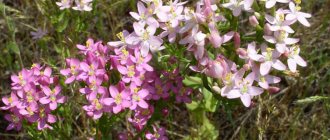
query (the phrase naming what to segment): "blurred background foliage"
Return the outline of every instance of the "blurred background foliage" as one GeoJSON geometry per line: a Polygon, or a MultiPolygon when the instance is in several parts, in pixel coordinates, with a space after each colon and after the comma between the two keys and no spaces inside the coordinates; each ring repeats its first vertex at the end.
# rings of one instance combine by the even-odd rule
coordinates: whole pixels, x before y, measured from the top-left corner
{"type": "MultiPolygon", "coordinates": [[[[259,103],[252,108],[246,108],[241,105],[234,105],[220,102],[213,106],[209,104],[203,104],[196,102],[187,106],[177,105],[171,107],[169,119],[164,124],[168,130],[168,135],[170,139],[280,139],[330,139],[330,48],[330,0],[304,0],[302,6],[304,11],[311,13],[313,16],[310,20],[312,27],[308,28],[297,26],[296,36],[301,38],[302,55],[308,62],[308,67],[302,68],[299,75],[283,76],[281,84],[282,91],[273,95],[265,94],[258,99],[259,103]]],[[[65,58],[72,56],[78,56],[75,44],[84,44],[88,37],[105,42],[116,39],[116,34],[124,29],[131,30],[132,18],[128,15],[129,11],[136,11],[136,0],[94,0],[93,11],[89,12],[82,12],[71,10],[59,10],[54,0],[0,0],[0,88],[1,96],[8,95],[10,91],[10,75],[15,73],[24,67],[30,67],[32,63],[37,62],[51,66],[57,75],[60,68],[64,67],[65,58]],[[32,39],[31,32],[37,32],[38,30],[47,33],[40,39],[32,39]]],[[[7,124],[3,117],[6,112],[0,111],[0,139],[85,139],[92,137],[107,139],[116,139],[116,135],[125,128],[126,120],[121,120],[116,117],[102,117],[98,122],[88,119],[81,107],[84,102],[83,98],[77,93],[72,89],[63,90],[64,94],[75,100],[67,103],[58,110],[56,114],[65,118],[54,125],[54,129],[41,132],[34,130],[35,127],[27,127],[22,132],[5,131],[7,124]]],[[[204,98],[213,102],[212,94],[203,89],[204,98]]]]}

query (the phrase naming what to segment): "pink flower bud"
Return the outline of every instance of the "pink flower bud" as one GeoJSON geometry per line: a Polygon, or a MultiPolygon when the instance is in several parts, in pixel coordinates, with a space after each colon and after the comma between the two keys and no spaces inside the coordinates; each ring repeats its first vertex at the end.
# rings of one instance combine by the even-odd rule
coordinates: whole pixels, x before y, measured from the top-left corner
{"type": "Polygon", "coordinates": [[[236,53],[242,57],[246,57],[247,55],[247,51],[246,50],[242,48],[238,48],[237,50],[236,48],[236,53]]]}
{"type": "Polygon", "coordinates": [[[236,32],[235,31],[234,38],[234,44],[235,48],[239,48],[240,46],[241,41],[240,36],[240,34],[236,32]]]}
{"type": "Polygon", "coordinates": [[[243,67],[245,71],[247,71],[251,69],[251,66],[248,64],[244,64],[243,67]]]}
{"type": "Polygon", "coordinates": [[[272,35],[272,31],[270,30],[271,26],[267,23],[266,25],[265,23],[264,30],[264,34],[267,35],[272,35]]]}
{"type": "Polygon", "coordinates": [[[228,63],[225,60],[225,59],[219,56],[218,57],[216,60],[212,61],[209,62],[208,67],[205,72],[205,74],[211,77],[216,78],[221,78],[225,76],[229,69],[228,63]]]}
{"type": "Polygon", "coordinates": [[[279,92],[280,90],[280,88],[272,86],[268,88],[269,93],[271,94],[275,94],[279,92]]]}
{"type": "Polygon", "coordinates": [[[249,18],[249,22],[253,27],[257,27],[255,26],[259,25],[258,18],[257,20],[256,16],[252,15],[254,16],[250,16],[249,18]]]}
{"type": "Polygon", "coordinates": [[[163,116],[166,116],[164,117],[168,116],[169,112],[170,111],[166,108],[165,107],[162,111],[163,116]]]}

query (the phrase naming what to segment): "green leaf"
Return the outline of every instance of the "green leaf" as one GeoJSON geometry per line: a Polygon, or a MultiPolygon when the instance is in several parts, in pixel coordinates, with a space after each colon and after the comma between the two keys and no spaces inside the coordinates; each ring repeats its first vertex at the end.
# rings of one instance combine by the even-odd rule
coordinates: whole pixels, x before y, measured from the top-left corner
{"type": "Polygon", "coordinates": [[[195,88],[201,86],[202,84],[202,79],[200,77],[188,76],[183,80],[184,85],[188,86],[189,87],[195,88]]]}
{"type": "Polygon", "coordinates": [[[17,54],[20,54],[20,51],[18,45],[17,46],[16,42],[10,42],[7,44],[7,48],[11,51],[17,54]]]}
{"type": "Polygon", "coordinates": [[[64,19],[63,22],[56,24],[58,25],[56,29],[57,32],[62,32],[67,28],[69,21],[68,19],[64,19]]]}
{"type": "Polygon", "coordinates": [[[200,104],[200,102],[193,101],[189,104],[186,104],[187,108],[190,110],[194,110],[198,108],[200,104]]]}
{"type": "Polygon", "coordinates": [[[204,106],[206,110],[207,108],[207,111],[211,112],[215,112],[218,104],[218,100],[213,96],[212,92],[211,92],[205,88],[202,89],[202,90],[204,97],[205,102],[204,106]]]}

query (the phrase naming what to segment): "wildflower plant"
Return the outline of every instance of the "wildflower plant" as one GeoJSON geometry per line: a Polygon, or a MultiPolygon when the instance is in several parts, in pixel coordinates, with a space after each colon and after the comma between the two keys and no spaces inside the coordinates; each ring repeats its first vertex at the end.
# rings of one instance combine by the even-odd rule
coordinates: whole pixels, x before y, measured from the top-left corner
{"type": "MultiPolygon", "coordinates": [[[[311,15],[300,11],[301,0],[228,0],[224,1],[206,0],[200,0],[193,5],[177,0],[165,2],[161,0],[142,0],[137,2],[137,11],[129,13],[135,21],[131,25],[132,31],[125,30],[117,34],[118,40],[113,40],[106,43],[89,38],[85,44],[75,46],[81,57],[66,58],[66,66],[59,71],[67,86],[61,87],[58,82],[58,77],[52,77],[50,67],[35,65],[30,69],[24,69],[17,75],[12,75],[12,94],[3,98],[3,110],[9,110],[10,114],[5,117],[10,123],[8,129],[21,129],[21,121],[38,122],[38,129],[51,128],[51,124],[56,122],[56,117],[50,114],[65,102],[65,98],[61,93],[61,89],[78,83],[74,90],[78,92],[85,98],[86,102],[82,107],[86,114],[95,121],[106,115],[114,116],[126,113],[126,119],[135,129],[130,132],[134,137],[139,136],[143,131],[145,139],[167,139],[165,127],[159,126],[163,119],[156,120],[155,114],[159,114],[161,109],[166,109],[172,104],[186,103],[188,109],[193,111],[197,108],[202,108],[205,116],[205,112],[213,112],[221,105],[220,101],[234,100],[239,99],[246,108],[258,103],[255,97],[265,94],[277,92],[278,88],[276,84],[280,82],[281,75],[289,73],[297,73],[297,65],[304,67],[308,65],[299,55],[299,38],[295,37],[293,25],[299,23],[305,26],[311,26],[307,20],[311,15]],[[249,22],[240,23],[244,18],[249,22]],[[202,99],[197,96],[203,95],[202,99]],[[161,104],[165,100],[166,104],[161,104]]],[[[63,0],[56,3],[60,9],[70,8],[82,11],[91,11],[92,0],[63,0]]],[[[118,137],[125,140],[132,136],[124,132],[118,137]]]]}

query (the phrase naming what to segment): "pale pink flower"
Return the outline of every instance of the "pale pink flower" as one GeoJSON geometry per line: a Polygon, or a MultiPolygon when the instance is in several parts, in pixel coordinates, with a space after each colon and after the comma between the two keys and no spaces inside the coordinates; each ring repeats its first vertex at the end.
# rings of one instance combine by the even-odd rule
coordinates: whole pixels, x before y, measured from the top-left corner
{"type": "Polygon", "coordinates": [[[302,12],[300,12],[301,7],[297,5],[297,6],[292,2],[290,2],[289,5],[290,11],[286,16],[286,20],[292,20],[297,21],[297,20],[302,24],[305,26],[310,27],[310,23],[305,19],[307,18],[311,18],[311,14],[302,12]]]}
{"type": "Polygon", "coordinates": [[[159,37],[154,35],[156,31],[156,27],[153,25],[149,26],[148,25],[146,29],[144,24],[142,25],[136,22],[133,24],[134,30],[136,34],[139,39],[141,48],[141,55],[144,57],[146,57],[150,50],[153,52],[158,51],[163,49],[165,48],[161,46],[163,42],[163,40],[159,37]]]}
{"type": "Polygon", "coordinates": [[[232,99],[236,98],[240,98],[245,107],[249,107],[251,103],[251,99],[255,96],[257,96],[261,94],[264,90],[261,88],[253,86],[255,75],[254,73],[250,73],[250,74],[245,77],[246,78],[240,79],[235,79],[235,86],[231,91],[230,90],[226,96],[227,98],[232,99]]]}
{"type": "Polygon", "coordinates": [[[275,44],[276,48],[277,51],[282,54],[283,53],[284,53],[286,49],[287,51],[287,45],[297,44],[295,43],[299,42],[299,39],[297,38],[292,38],[288,37],[289,35],[286,31],[282,30],[281,30],[274,32],[274,36],[268,36],[266,35],[262,37],[266,40],[266,41],[270,43],[275,44]]]}
{"type": "Polygon", "coordinates": [[[301,49],[297,46],[292,46],[294,47],[289,48],[288,55],[288,61],[287,59],[289,69],[291,70],[289,71],[296,72],[297,66],[297,64],[303,67],[306,67],[307,65],[306,61],[305,61],[299,56],[300,50],[301,49]]]}
{"type": "Polygon", "coordinates": [[[134,19],[138,20],[138,23],[143,25],[148,24],[146,25],[151,25],[157,27],[159,27],[159,23],[158,22],[153,16],[153,11],[155,10],[151,9],[153,7],[150,7],[146,8],[143,3],[139,1],[137,4],[138,12],[139,13],[134,12],[130,12],[130,14],[134,19]]]}
{"type": "Polygon", "coordinates": [[[222,6],[231,10],[232,10],[234,16],[236,17],[240,15],[242,11],[243,10],[247,11],[251,11],[252,10],[251,7],[253,3],[253,0],[230,0],[230,2],[223,4],[222,5],[222,6]]]}
{"type": "Polygon", "coordinates": [[[267,48],[267,47],[264,43],[261,47],[261,55],[257,54],[256,54],[251,53],[249,57],[255,61],[261,62],[260,67],[260,74],[264,76],[265,75],[266,75],[270,72],[271,68],[272,67],[278,70],[285,70],[286,68],[286,66],[279,60],[277,59],[279,58],[281,54],[275,50],[271,49],[272,48],[267,48]]]}
{"type": "Polygon", "coordinates": [[[282,3],[287,3],[291,0],[266,0],[266,5],[265,5],[267,9],[274,7],[277,2],[282,3]]]}
{"type": "Polygon", "coordinates": [[[92,3],[90,3],[94,0],[75,0],[75,2],[76,6],[72,7],[72,9],[80,11],[91,11],[92,9],[92,3]]]}
{"type": "Polygon", "coordinates": [[[290,25],[295,21],[291,20],[285,20],[285,11],[281,9],[278,9],[275,14],[275,17],[271,16],[267,14],[266,14],[265,18],[271,25],[269,29],[272,31],[276,31],[283,30],[289,33],[294,33],[294,30],[288,25],[290,25]]]}
{"type": "Polygon", "coordinates": [[[72,4],[73,1],[71,0],[61,0],[61,2],[56,2],[56,6],[57,4],[60,8],[60,10],[62,10],[66,9],[71,8],[72,4]]]}

